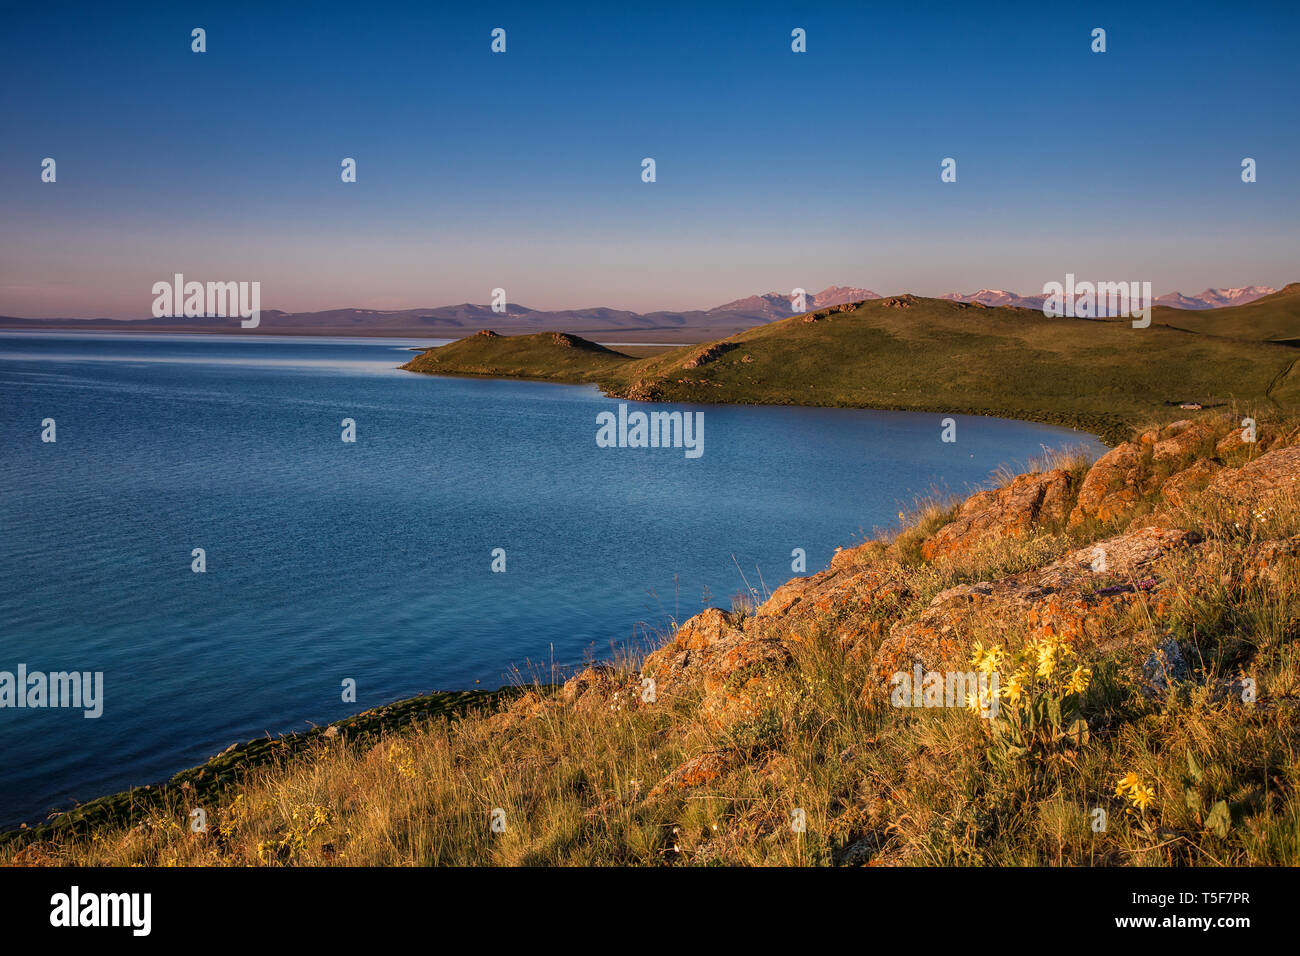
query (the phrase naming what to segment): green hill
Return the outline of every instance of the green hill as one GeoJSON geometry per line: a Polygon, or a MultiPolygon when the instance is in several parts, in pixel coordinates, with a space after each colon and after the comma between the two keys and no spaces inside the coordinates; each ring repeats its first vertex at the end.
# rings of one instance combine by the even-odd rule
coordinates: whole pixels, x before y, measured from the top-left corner
{"type": "Polygon", "coordinates": [[[569,333],[549,332],[515,336],[502,336],[488,330],[483,331],[441,347],[428,350],[401,367],[409,370],[431,374],[502,377],[571,382],[593,382],[597,376],[612,373],[629,361],[630,357],[569,333]]]}
{"type": "Polygon", "coordinates": [[[998,308],[904,295],[798,315],[710,343],[674,349],[649,358],[633,359],[585,342],[579,347],[559,347],[546,336],[496,337],[482,334],[427,352],[404,367],[425,373],[494,375],[599,384],[610,396],[652,401],[839,406],[993,415],[1082,427],[1113,441],[1140,423],[1167,421],[1182,414],[1179,403],[1284,409],[1300,404],[1300,379],[1292,369],[1300,353],[1281,343],[1262,340],[1287,333],[1286,319],[1300,300],[1292,287],[1243,307],[1190,314],[1212,328],[1215,314],[1227,320],[1235,336],[1175,327],[1154,319],[1150,328],[1134,329],[1129,320],[1051,319],[1032,309],[998,308]]]}
{"type": "Polygon", "coordinates": [[[1277,341],[1300,345],[1300,283],[1292,283],[1277,292],[1244,305],[1203,311],[1190,311],[1157,307],[1152,321],[1195,332],[1258,341],[1277,341]]]}

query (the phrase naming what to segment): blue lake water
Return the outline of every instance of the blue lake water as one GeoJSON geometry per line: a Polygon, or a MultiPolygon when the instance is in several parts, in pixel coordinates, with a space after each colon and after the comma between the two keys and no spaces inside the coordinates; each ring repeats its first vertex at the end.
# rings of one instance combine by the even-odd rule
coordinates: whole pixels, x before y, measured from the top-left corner
{"type": "Polygon", "coordinates": [[[392,340],[0,333],[0,671],[102,671],[103,716],[87,720],[79,710],[0,708],[0,826],[41,819],[49,809],[169,776],[243,739],[301,729],[421,692],[507,684],[514,668],[543,676],[624,645],[643,646],[706,605],[728,606],[737,591],[773,589],[791,576],[791,550],[805,549],[809,574],[826,566],[835,550],[892,525],[917,494],[980,486],[998,464],[1019,463],[1049,447],[1102,445],[1084,434],[1035,424],[957,416],[957,443],[942,443],[938,415],[850,410],[704,406],[704,455],[689,460],[681,449],[598,449],[595,416],[618,407],[594,388],[421,376],[397,370],[412,343],[392,340]],[[56,421],[57,443],[41,442],[42,420],[56,421]],[[356,420],[357,442],[341,441],[343,418],[356,420]],[[206,573],[190,570],[194,548],[206,549],[206,573]],[[506,573],[491,572],[493,548],[506,551],[506,573]],[[357,702],[342,702],[341,681],[356,680],[357,702]]]}

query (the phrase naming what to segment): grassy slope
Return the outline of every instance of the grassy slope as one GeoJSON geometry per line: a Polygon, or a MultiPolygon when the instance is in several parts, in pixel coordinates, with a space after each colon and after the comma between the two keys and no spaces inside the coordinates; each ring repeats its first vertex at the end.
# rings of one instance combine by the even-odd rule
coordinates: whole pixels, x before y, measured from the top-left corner
{"type": "Polygon", "coordinates": [[[1204,311],[1195,311],[1158,308],[1155,312],[1153,321],[1199,333],[1259,341],[1272,341],[1297,340],[1300,336],[1300,283],[1293,283],[1275,293],[1242,306],[1204,311]]]}
{"type": "Polygon", "coordinates": [[[1189,331],[1154,322],[1149,329],[1134,329],[1128,320],[1049,319],[1031,310],[983,307],[910,296],[866,302],[850,313],[820,312],[815,322],[799,315],[718,341],[723,353],[693,368],[684,367],[704,346],[679,347],[648,359],[630,360],[611,353],[550,348],[542,335],[499,340],[473,337],[427,353],[405,367],[431,373],[515,375],[559,381],[596,382],[610,394],[662,401],[847,406],[995,415],[1073,425],[1117,441],[1139,423],[1172,418],[1179,413],[1167,403],[1184,401],[1291,409],[1300,401],[1300,378],[1290,372],[1298,353],[1263,338],[1300,336],[1300,295],[1278,295],[1273,302],[1214,311],[1220,323],[1243,338],[1189,331]]]}
{"type": "Polygon", "coordinates": [[[234,745],[199,766],[182,771],[164,783],[144,786],[92,800],[35,827],[0,832],[0,852],[7,845],[24,845],[31,841],[72,839],[111,828],[137,825],[160,814],[180,813],[185,816],[193,806],[207,806],[230,799],[250,773],[281,767],[326,739],[336,739],[346,746],[363,745],[422,721],[496,707],[518,694],[513,688],[496,691],[460,691],[438,692],[376,708],[323,727],[275,738],[267,737],[234,745]]]}
{"type": "MultiPolygon", "coordinates": [[[[1008,865],[1300,864],[1300,667],[1294,622],[1300,618],[1300,574],[1295,563],[1276,567],[1277,580],[1244,577],[1254,544],[1300,534],[1300,501],[1292,494],[1261,519],[1178,508],[1162,520],[1202,534],[1201,560],[1163,565],[1160,597],[1111,620],[1084,660],[1094,677],[1081,706],[1092,732],[1083,742],[1057,741],[1021,758],[994,754],[983,720],[959,709],[900,711],[859,693],[871,676],[870,657],[850,650],[843,636],[855,633],[874,647],[891,622],[914,620],[944,588],[1035,568],[1118,530],[1112,527],[1046,525],[951,563],[920,561],[912,544],[952,517],[950,507],[924,512],[895,539],[845,554],[843,599],[818,605],[788,626],[795,667],[771,677],[762,715],[722,730],[691,693],[665,695],[653,706],[567,706],[540,686],[503,712],[440,716],[357,742],[316,735],[291,759],[263,765],[235,787],[204,797],[211,825],[204,836],[188,831],[189,793],[151,807],[134,827],[111,819],[87,833],[70,829],[0,844],[0,864],[520,864],[809,863],[846,862],[1008,865]],[[1128,664],[1125,641],[1153,630],[1177,637],[1195,658],[1195,679],[1165,695],[1145,696],[1128,664]],[[1215,683],[1238,672],[1257,678],[1261,704],[1251,709],[1213,694],[1215,683]],[[1115,794],[1116,781],[1130,772],[1152,790],[1152,803],[1139,811],[1115,794]],[[716,761],[684,789],[656,787],[685,761],[716,761]],[[796,837],[788,826],[791,806],[807,810],[807,833],[796,837]],[[1100,833],[1089,826],[1092,807],[1107,808],[1110,824],[1100,833]],[[497,807],[506,812],[506,832],[492,833],[488,815],[497,807]],[[1210,810],[1222,801],[1227,809],[1217,828],[1210,810]]],[[[1013,643],[1028,638],[1013,627],[987,633],[975,616],[956,638],[1013,643]]],[[[640,690],[636,661],[615,665],[629,687],[640,690]]],[[[1243,448],[1222,458],[1231,468],[1256,454],[1243,448]]],[[[1236,425],[1222,416],[1215,437],[1236,425]]],[[[1157,492],[1144,507],[1163,506],[1157,492]]]]}

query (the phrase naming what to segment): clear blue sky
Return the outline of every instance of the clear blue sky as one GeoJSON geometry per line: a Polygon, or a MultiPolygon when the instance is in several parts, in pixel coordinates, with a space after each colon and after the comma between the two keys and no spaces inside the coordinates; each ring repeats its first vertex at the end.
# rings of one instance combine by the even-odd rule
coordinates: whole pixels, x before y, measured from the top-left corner
{"type": "Polygon", "coordinates": [[[991,10],[936,3],[486,5],[470,11],[428,3],[178,4],[7,4],[0,33],[0,315],[147,317],[153,283],[180,271],[197,280],[261,280],[264,309],[399,308],[487,300],[493,286],[529,307],[696,308],[763,291],[842,284],[931,295],[993,286],[1028,293],[1071,270],[1082,278],[1152,280],[1157,293],[1300,280],[1300,7],[1296,4],[990,4],[991,10]],[[507,29],[508,53],[489,52],[491,28],[507,29]],[[358,183],[340,183],[341,158],[357,159],[358,183]],[[190,29],[206,28],[208,53],[190,52],[190,29]],[[1240,160],[1257,159],[1259,182],[1240,182],[1240,160]],[[939,182],[942,158],[958,160],[958,182],[939,182]],[[807,29],[808,53],[790,52],[792,28],[807,29]],[[1105,27],[1109,52],[1092,54],[1090,31],[1105,27]],[[658,182],[641,183],[640,161],[656,158],[658,182]],[[57,184],[39,181],[45,156],[57,160],[57,184]]]}

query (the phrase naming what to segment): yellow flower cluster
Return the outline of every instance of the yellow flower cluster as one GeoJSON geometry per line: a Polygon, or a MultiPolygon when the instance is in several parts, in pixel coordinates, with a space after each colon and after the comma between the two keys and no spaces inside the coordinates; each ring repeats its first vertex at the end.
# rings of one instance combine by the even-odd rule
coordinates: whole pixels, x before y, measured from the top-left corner
{"type": "Polygon", "coordinates": [[[1091,680],[1092,673],[1090,669],[1077,664],[1071,674],[1066,686],[1067,691],[1076,694],[1082,694],[1087,688],[1091,680]]]}
{"type": "Polygon", "coordinates": [[[971,664],[978,670],[987,675],[992,673],[1006,658],[1006,654],[999,645],[995,645],[986,650],[981,642],[976,642],[971,659],[971,664]]]}
{"type": "Polygon", "coordinates": [[[1001,675],[1000,696],[1012,703],[1018,703],[1034,682],[1058,683],[1061,692],[1079,695],[1086,691],[1092,679],[1092,670],[1076,662],[1076,654],[1072,646],[1059,636],[1050,636],[1033,640],[1017,653],[1009,653],[997,644],[985,649],[983,642],[975,642],[970,662],[981,673],[989,675],[1006,663],[1011,669],[1011,674],[1001,675]]]}
{"type": "Polygon", "coordinates": [[[296,858],[306,849],[308,839],[318,830],[333,823],[333,812],[330,807],[318,804],[311,804],[300,807],[294,807],[284,833],[280,838],[259,842],[257,846],[257,854],[260,861],[266,863],[291,861],[296,858]]]}
{"type": "Polygon", "coordinates": [[[1148,786],[1143,784],[1135,772],[1131,771],[1119,779],[1115,792],[1116,797],[1127,797],[1133,808],[1143,812],[1151,805],[1155,797],[1154,791],[1148,786]]]}
{"type": "Polygon", "coordinates": [[[224,817],[217,828],[223,837],[230,837],[238,825],[249,817],[249,806],[244,801],[244,793],[237,794],[234,800],[226,809],[224,817]]]}
{"type": "Polygon", "coordinates": [[[412,779],[417,776],[414,764],[414,754],[409,746],[399,742],[395,742],[388,749],[386,754],[388,763],[394,765],[401,776],[412,779]]]}

